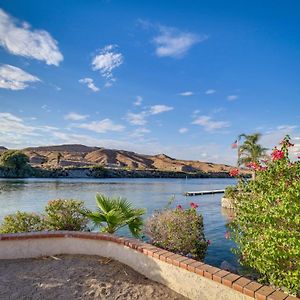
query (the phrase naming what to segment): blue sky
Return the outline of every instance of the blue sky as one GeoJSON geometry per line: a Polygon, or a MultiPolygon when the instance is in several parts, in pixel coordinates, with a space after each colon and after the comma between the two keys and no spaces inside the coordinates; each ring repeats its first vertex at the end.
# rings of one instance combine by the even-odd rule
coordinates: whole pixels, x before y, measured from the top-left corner
{"type": "Polygon", "coordinates": [[[178,158],[230,163],[234,163],[236,153],[229,147],[239,133],[263,132],[262,143],[267,147],[273,147],[287,133],[291,135],[295,143],[294,154],[299,156],[300,146],[300,83],[300,36],[299,1],[98,1],[10,1],[0,1],[0,145],[12,148],[52,144],[75,143],[112,148],[131,150],[147,154],[165,153],[178,158]]]}

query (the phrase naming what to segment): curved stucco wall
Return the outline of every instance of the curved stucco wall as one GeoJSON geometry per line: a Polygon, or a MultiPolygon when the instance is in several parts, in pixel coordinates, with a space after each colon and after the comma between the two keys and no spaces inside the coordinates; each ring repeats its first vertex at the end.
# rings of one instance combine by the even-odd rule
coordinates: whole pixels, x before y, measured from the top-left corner
{"type": "Polygon", "coordinates": [[[113,258],[131,267],[138,272],[153,280],[163,284],[175,291],[191,299],[212,300],[217,300],[254,299],[245,294],[234,289],[234,282],[238,282],[245,278],[239,276],[172,253],[133,239],[120,238],[110,235],[90,233],[58,232],[48,232],[44,233],[37,233],[6,235],[0,235],[0,259],[10,259],[27,258],[63,254],[75,254],[96,255],[113,258]]]}

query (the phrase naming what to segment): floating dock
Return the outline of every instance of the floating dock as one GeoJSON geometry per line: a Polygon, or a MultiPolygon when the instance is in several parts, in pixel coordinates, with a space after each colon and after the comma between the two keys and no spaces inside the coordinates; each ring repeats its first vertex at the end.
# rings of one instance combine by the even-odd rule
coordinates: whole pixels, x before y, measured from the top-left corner
{"type": "Polygon", "coordinates": [[[223,190],[218,190],[202,191],[193,191],[184,193],[185,196],[190,196],[205,195],[211,194],[224,193],[225,191],[225,189],[221,189],[223,190]]]}

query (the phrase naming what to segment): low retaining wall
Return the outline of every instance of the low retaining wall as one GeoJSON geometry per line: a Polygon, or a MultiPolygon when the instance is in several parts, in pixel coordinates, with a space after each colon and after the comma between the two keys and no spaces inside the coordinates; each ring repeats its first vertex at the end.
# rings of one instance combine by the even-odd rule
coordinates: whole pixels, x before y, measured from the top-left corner
{"type": "Polygon", "coordinates": [[[288,300],[297,299],[286,294],[240,276],[177,254],[158,248],[135,239],[119,237],[107,234],[84,232],[56,231],[58,232],[44,232],[13,234],[0,234],[0,259],[8,259],[29,258],[43,256],[63,254],[77,254],[96,255],[113,258],[131,267],[138,272],[144,275],[150,279],[161,283],[175,291],[191,299],[212,300],[233,300],[240,299],[244,300],[248,299],[269,300],[288,300]]]}

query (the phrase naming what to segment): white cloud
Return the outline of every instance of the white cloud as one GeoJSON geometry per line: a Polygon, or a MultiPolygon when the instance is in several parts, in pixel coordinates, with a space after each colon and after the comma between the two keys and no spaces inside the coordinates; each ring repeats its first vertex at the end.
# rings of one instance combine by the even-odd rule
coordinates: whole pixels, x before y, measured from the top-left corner
{"type": "Polygon", "coordinates": [[[141,96],[137,96],[134,102],[134,105],[137,106],[141,106],[143,99],[141,96]]]}
{"type": "Polygon", "coordinates": [[[197,117],[197,119],[192,122],[192,124],[199,125],[203,127],[205,131],[214,131],[220,129],[226,128],[230,126],[231,125],[227,122],[223,121],[215,121],[209,116],[202,115],[202,116],[197,117]]]}
{"type": "Polygon", "coordinates": [[[183,92],[178,95],[182,96],[190,96],[194,95],[194,93],[190,91],[185,91],[187,92],[183,92]]]}
{"type": "Polygon", "coordinates": [[[63,60],[63,56],[59,50],[57,46],[57,41],[51,37],[51,36],[47,31],[43,30],[34,30],[30,29],[30,25],[28,23],[24,23],[20,24],[20,22],[16,20],[12,17],[7,14],[0,8],[0,45],[5,48],[8,52],[12,54],[44,61],[49,65],[53,65],[58,66],[61,61],[63,60]]]}
{"type": "Polygon", "coordinates": [[[17,67],[16,67],[9,65],[1,65],[0,68],[0,88],[14,90],[20,90],[24,89],[28,87],[28,83],[41,81],[40,80],[40,79],[35,76],[32,75],[17,67]]]}
{"type": "Polygon", "coordinates": [[[158,114],[169,111],[173,110],[174,108],[169,106],[163,105],[153,105],[155,106],[151,106],[150,109],[149,113],[152,115],[158,114]]]}
{"type": "Polygon", "coordinates": [[[94,121],[89,123],[85,123],[77,125],[74,125],[74,127],[76,127],[93,131],[99,133],[105,133],[109,131],[114,131],[119,132],[124,130],[125,128],[124,126],[119,124],[115,124],[114,122],[107,118],[100,121],[94,121]]]}
{"type": "Polygon", "coordinates": [[[159,26],[159,35],[154,38],[153,41],[156,46],[156,55],[159,57],[167,57],[165,56],[174,57],[181,57],[185,55],[192,46],[199,42],[205,41],[208,37],[205,35],[200,36],[195,34],[186,32],[182,32],[175,28],[163,26],[159,26]]]}
{"type": "Polygon", "coordinates": [[[102,76],[107,80],[106,87],[111,86],[115,79],[113,75],[113,70],[120,66],[123,63],[124,59],[122,54],[114,50],[118,47],[115,45],[107,45],[99,51],[99,54],[94,57],[92,61],[92,67],[95,71],[99,70],[102,76]]]}
{"type": "Polygon", "coordinates": [[[135,129],[133,133],[130,135],[133,137],[142,137],[146,134],[151,132],[150,130],[144,127],[140,127],[136,129],[135,129]]]}
{"type": "Polygon", "coordinates": [[[74,121],[79,121],[87,119],[90,116],[88,115],[84,115],[73,112],[71,112],[64,116],[64,119],[74,121]]]}
{"type": "Polygon", "coordinates": [[[182,134],[187,132],[188,130],[188,128],[180,128],[179,130],[179,134],[180,132],[182,134]]]}
{"type": "Polygon", "coordinates": [[[216,90],[212,89],[209,89],[205,91],[205,94],[210,95],[216,93],[216,90]]]}
{"type": "Polygon", "coordinates": [[[126,116],[126,120],[132,125],[136,125],[141,126],[145,125],[147,122],[146,118],[147,114],[144,112],[138,113],[134,113],[129,112],[126,116]]]}
{"type": "Polygon", "coordinates": [[[79,83],[84,84],[86,84],[88,88],[92,90],[93,92],[97,92],[101,90],[94,84],[94,83],[92,78],[83,78],[79,80],[79,83]]]}
{"type": "Polygon", "coordinates": [[[229,95],[228,97],[227,95],[227,100],[230,101],[234,101],[238,99],[240,97],[237,95],[229,95]]]}

